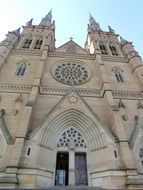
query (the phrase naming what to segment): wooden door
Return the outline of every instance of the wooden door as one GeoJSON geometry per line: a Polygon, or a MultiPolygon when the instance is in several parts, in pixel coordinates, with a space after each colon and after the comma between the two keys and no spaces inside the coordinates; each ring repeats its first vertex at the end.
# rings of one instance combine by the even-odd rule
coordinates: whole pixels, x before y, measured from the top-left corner
{"type": "Polygon", "coordinates": [[[78,153],[76,153],[75,156],[75,181],[76,185],[79,185],[84,186],[88,184],[87,181],[87,167],[86,158],[86,154],[78,153]]]}

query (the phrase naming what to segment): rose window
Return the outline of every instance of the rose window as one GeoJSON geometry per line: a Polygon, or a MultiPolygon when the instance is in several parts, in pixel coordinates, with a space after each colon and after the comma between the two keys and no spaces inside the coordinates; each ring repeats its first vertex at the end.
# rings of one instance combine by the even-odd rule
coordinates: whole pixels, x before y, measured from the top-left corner
{"type": "Polygon", "coordinates": [[[57,63],[54,67],[52,72],[55,79],[60,82],[70,85],[78,85],[84,83],[88,81],[90,76],[89,71],[89,69],[84,65],[80,63],[78,63],[71,61],[66,62],[68,63],[63,62],[61,63],[57,63]]]}
{"type": "Polygon", "coordinates": [[[63,133],[61,137],[58,142],[57,146],[60,147],[68,147],[71,141],[72,140],[75,146],[75,147],[86,148],[85,140],[83,138],[80,133],[73,128],[71,128],[69,129],[63,133]]]}

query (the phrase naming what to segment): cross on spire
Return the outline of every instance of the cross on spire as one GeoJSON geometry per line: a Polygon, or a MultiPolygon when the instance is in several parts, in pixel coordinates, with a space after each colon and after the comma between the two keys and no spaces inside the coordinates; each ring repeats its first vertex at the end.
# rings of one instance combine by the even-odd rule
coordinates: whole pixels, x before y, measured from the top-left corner
{"type": "Polygon", "coordinates": [[[73,37],[68,38],[71,40],[73,40],[73,37]]]}

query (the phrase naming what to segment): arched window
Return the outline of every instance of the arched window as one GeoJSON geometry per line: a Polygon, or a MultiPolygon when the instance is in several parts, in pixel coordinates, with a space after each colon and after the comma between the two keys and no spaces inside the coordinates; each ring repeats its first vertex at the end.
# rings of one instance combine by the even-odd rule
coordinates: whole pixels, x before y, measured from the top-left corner
{"type": "Polygon", "coordinates": [[[102,55],[108,55],[108,53],[105,45],[103,44],[99,44],[99,47],[102,55]]]}
{"type": "Polygon", "coordinates": [[[114,74],[117,82],[124,82],[122,73],[123,71],[119,68],[113,68],[112,71],[114,74]]]}
{"type": "Polygon", "coordinates": [[[118,56],[118,53],[116,48],[115,45],[111,44],[110,43],[109,47],[111,51],[112,55],[117,56],[118,56]]]}
{"type": "Polygon", "coordinates": [[[71,127],[72,128],[70,128],[66,131],[63,133],[58,142],[57,146],[60,147],[67,147],[71,145],[71,144],[76,147],[85,148],[86,148],[86,145],[85,141],[79,132],[75,129],[71,127]]]}
{"type": "Polygon", "coordinates": [[[42,43],[43,43],[43,39],[37,39],[34,46],[34,49],[41,49],[42,43]]]}
{"type": "Polygon", "coordinates": [[[27,65],[24,61],[23,63],[18,63],[19,66],[18,67],[16,72],[16,76],[24,76],[24,75],[26,71],[27,65]]]}
{"type": "Polygon", "coordinates": [[[32,42],[32,38],[29,38],[25,39],[25,40],[22,46],[23,49],[29,49],[32,42]]]}

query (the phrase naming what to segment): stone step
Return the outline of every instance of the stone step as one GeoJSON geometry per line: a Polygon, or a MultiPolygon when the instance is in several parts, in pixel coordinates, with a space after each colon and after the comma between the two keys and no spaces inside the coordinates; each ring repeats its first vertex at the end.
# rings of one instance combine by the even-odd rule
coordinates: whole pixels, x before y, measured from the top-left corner
{"type": "Polygon", "coordinates": [[[96,187],[82,186],[55,186],[47,188],[47,190],[106,190],[108,189],[104,189],[100,187],[96,187]]]}

